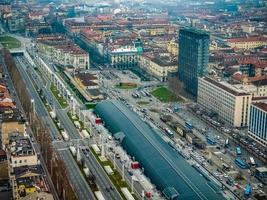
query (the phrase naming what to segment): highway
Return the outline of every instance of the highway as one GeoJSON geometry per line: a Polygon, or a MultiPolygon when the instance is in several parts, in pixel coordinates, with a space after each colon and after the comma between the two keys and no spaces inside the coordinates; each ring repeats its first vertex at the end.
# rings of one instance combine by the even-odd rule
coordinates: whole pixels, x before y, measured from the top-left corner
{"type": "MultiPolygon", "coordinates": [[[[29,135],[33,137],[34,141],[33,145],[36,152],[36,153],[40,155],[39,160],[40,158],[41,164],[45,174],[47,175],[46,178],[49,189],[50,192],[52,193],[55,200],[59,200],[59,199],[58,195],[51,178],[50,176],[47,168],[43,157],[40,151],[39,145],[37,144],[35,139],[33,136],[32,130],[28,127],[26,127],[26,131],[29,135]]],[[[0,63],[3,63],[3,73],[8,75],[8,78],[6,79],[7,83],[7,88],[8,86],[12,99],[16,102],[16,106],[26,117],[26,115],[19,99],[16,91],[7,69],[6,66],[3,61],[0,63]]]]}
{"type": "Polygon", "coordinates": [[[95,199],[93,192],[92,193],[91,189],[85,189],[88,188],[88,184],[85,179],[72,155],[69,150],[61,150],[63,151],[59,151],[59,153],[64,162],[66,167],[69,172],[69,177],[71,181],[71,185],[72,185],[75,191],[78,196],[79,200],[89,199],[91,200],[95,199]]]}
{"type": "MultiPolygon", "coordinates": [[[[57,116],[60,122],[62,127],[64,127],[66,131],[69,135],[71,140],[80,139],[80,144],[84,146],[85,146],[89,143],[88,142],[82,139],[78,131],[75,127],[72,122],[69,118],[67,114],[67,109],[61,109],[60,105],[50,90],[49,87],[43,87],[44,85],[42,78],[39,75],[32,67],[27,68],[27,67],[23,69],[22,71],[29,69],[28,72],[29,74],[33,73],[34,79],[39,81],[35,81],[39,88],[42,88],[43,92],[47,99],[52,100],[57,116]]],[[[116,189],[112,190],[109,192],[106,191],[106,188],[116,188],[110,180],[108,176],[95,158],[93,154],[90,152],[88,157],[84,157],[85,162],[87,162],[88,167],[97,173],[95,175],[97,179],[97,182],[102,192],[102,193],[106,193],[107,199],[112,199],[117,200],[122,199],[119,193],[116,189]]],[[[68,159],[70,157],[67,157],[65,153],[61,154],[64,158],[68,159]]],[[[59,146],[63,146],[53,142],[54,146],[58,147],[59,146]]],[[[23,66],[29,64],[26,62],[21,62],[23,66]]],[[[74,166],[70,166],[69,170],[74,170],[74,166]]],[[[72,175],[75,172],[71,171],[72,175]]],[[[76,186],[78,186],[78,183],[76,183],[76,186]]],[[[52,122],[54,126],[54,122],[52,121],[52,122]]],[[[76,190],[79,192],[78,188],[76,190]]],[[[70,162],[66,162],[67,164],[70,162]]],[[[73,179],[76,181],[78,180],[73,179]]]]}
{"type": "Polygon", "coordinates": [[[88,153],[89,156],[86,157],[84,153],[81,152],[81,154],[87,166],[94,174],[96,178],[96,183],[101,186],[102,189],[106,189],[102,191],[101,191],[104,196],[107,199],[112,199],[117,200],[122,199],[120,195],[113,185],[113,184],[107,175],[102,175],[106,173],[102,167],[100,165],[90,150],[88,153]],[[112,188],[114,189],[109,189],[112,188]]]}
{"type": "MultiPolygon", "coordinates": [[[[24,80],[24,81],[27,85],[29,93],[35,101],[35,103],[37,114],[42,116],[42,118],[48,126],[47,126],[50,131],[48,132],[52,132],[52,138],[59,136],[59,132],[55,126],[54,122],[52,120],[49,115],[40,98],[36,90],[35,89],[33,84],[27,72],[26,71],[27,66],[24,65],[26,64],[19,59],[21,58],[15,58],[16,63],[19,70],[24,80]]],[[[86,182],[77,165],[70,153],[68,150],[66,154],[66,152],[64,151],[60,153],[68,169],[68,174],[69,172],[71,182],[74,188],[77,193],[79,199],[95,199],[94,195],[86,182]]]]}
{"type": "Polygon", "coordinates": [[[18,69],[26,84],[27,84],[27,88],[29,93],[34,100],[34,101],[36,112],[40,118],[44,121],[45,124],[49,127],[52,138],[57,138],[59,135],[58,131],[55,125],[49,115],[49,114],[44,106],[42,101],[39,95],[35,89],[33,84],[25,70],[24,70],[20,67],[18,66],[24,66],[24,69],[26,68],[26,67],[22,61],[20,59],[16,58],[15,59],[16,63],[18,67],[18,69]]]}

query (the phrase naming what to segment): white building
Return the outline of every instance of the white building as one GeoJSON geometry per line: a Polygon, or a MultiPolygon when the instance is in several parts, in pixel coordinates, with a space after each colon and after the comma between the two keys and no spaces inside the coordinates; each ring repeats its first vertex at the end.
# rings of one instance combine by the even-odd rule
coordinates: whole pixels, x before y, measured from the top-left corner
{"type": "Polygon", "coordinates": [[[197,103],[201,106],[208,110],[211,110],[217,113],[219,117],[223,120],[228,124],[234,127],[244,127],[248,126],[249,112],[252,96],[251,94],[243,90],[235,88],[231,85],[225,82],[220,82],[215,80],[208,77],[202,77],[204,78],[199,78],[198,83],[198,94],[197,103]]]}
{"type": "Polygon", "coordinates": [[[259,103],[253,103],[251,106],[250,112],[250,116],[248,132],[249,137],[265,146],[267,146],[267,101],[266,103],[262,102],[257,102],[259,103]]]}

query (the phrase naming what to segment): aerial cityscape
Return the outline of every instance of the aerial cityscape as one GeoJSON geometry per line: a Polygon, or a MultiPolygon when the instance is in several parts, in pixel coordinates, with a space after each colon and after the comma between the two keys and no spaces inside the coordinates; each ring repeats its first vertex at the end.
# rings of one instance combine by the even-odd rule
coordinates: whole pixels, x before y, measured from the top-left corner
{"type": "Polygon", "coordinates": [[[45,0],[0,0],[0,196],[0,200],[243,200],[267,200],[267,0],[45,0]]]}

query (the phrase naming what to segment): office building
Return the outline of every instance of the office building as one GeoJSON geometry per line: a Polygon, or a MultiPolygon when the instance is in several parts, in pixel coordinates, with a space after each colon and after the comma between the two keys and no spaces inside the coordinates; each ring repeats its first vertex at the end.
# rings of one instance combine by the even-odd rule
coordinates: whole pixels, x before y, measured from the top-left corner
{"type": "Polygon", "coordinates": [[[259,103],[255,103],[251,104],[250,112],[249,129],[248,134],[249,132],[249,137],[265,146],[267,146],[267,103],[261,102],[257,102],[259,103]]]}
{"type": "Polygon", "coordinates": [[[199,78],[198,89],[198,94],[197,103],[203,108],[214,112],[218,114],[218,117],[228,124],[234,127],[244,127],[248,126],[249,112],[251,102],[252,98],[252,94],[251,94],[244,90],[236,88],[232,85],[225,82],[215,80],[208,77],[199,78]]]}
{"type": "Polygon", "coordinates": [[[206,32],[198,30],[191,28],[184,28],[179,31],[179,47],[178,70],[178,77],[184,84],[185,90],[195,96],[197,95],[198,81],[198,77],[201,77],[208,73],[207,72],[209,55],[209,34],[206,32]]]}

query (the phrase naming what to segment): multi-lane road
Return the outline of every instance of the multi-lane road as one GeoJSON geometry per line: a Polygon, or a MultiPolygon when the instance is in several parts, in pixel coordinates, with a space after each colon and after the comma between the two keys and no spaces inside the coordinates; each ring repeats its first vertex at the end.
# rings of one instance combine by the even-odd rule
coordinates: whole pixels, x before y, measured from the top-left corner
{"type": "MultiPolygon", "coordinates": [[[[42,88],[43,93],[48,100],[52,101],[54,107],[58,118],[60,122],[62,127],[66,130],[69,135],[71,140],[79,139],[82,146],[88,145],[87,139],[83,140],[80,135],[78,130],[75,127],[72,122],[69,118],[67,114],[68,109],[61,109],[60,105],[55,98],[51,92],[48,86],[44,88],[44,84],[42,79],[39,75],[33,68],[29,67],[27,62],[21,58],[15,58],[20,66],[19,67],[21,73],[30,90],[30,94],[35,94],[34,99],[40,100],[36,104],[36,108],[38,114],[40,110],[41,111],[46,112],[46,120],[50,119],[51,121],[49,127],[54,126],[54,123],[45,109],[43,104],[30,79],[29,74],[32,74],[33,80],[38,88],[42,88]],[[42,106],[42,109],[38,108],[42,106]]],[[[104,195],[107,199],[111,199],[118,200],[122,198],[111,181],[107,175],[101,167],[95,158],[94,155],[89,152],[88,156],[83,156],[83,158],[88,167],[95,172],[96,181],[98,185],[100,190],[104,195]],[[108,188],[115,188],[112,190],[106,189],[108,188]]],[[[76,192],[78,193],[79,199],[93,199],[92,197],[88,198],[89,194],[93,195],[92,192],[86,183],[76,163],[68,150],[60,150],[60,154],[67,165],[69,171],[70,177],[76,192]]],[[[59,142],[52,142],[56,148],[62,146],[59,142]]],[[[54,139],[59,135],[57,128],[54,133],[57,133],[57,135],[53,134],[54,139]]]]}

